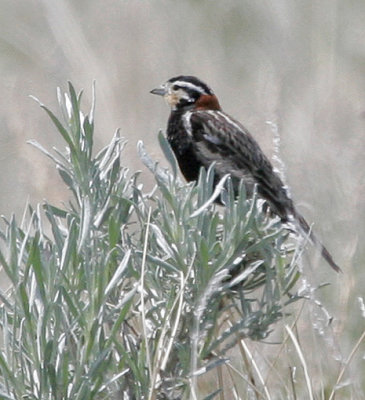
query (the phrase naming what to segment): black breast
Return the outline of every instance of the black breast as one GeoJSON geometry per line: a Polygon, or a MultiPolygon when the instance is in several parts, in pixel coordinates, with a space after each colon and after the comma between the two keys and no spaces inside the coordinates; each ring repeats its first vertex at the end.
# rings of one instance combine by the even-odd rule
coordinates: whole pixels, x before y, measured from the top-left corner
{"type": "Polygon", "coordinates": [[[176,110],[171,113],[169,119],[167,129],[167,138],[173,150],[179,165],[181,171],[187,181],[193,181],[198,180],[200,168],[202,165],[196,156],[193,140],[186,130],[183,121],[183,117],[184,111],[176,110]]]}

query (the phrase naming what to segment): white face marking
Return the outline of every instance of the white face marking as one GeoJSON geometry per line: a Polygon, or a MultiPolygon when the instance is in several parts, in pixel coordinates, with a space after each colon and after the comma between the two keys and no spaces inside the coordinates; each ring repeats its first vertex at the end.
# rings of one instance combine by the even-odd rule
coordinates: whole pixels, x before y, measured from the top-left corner
{"type": "Polygon", "coordinates": [[[179,103],[181,99],[189,100],[189,97],[187,93],[182,89],[174,90],[170,87],[168,87],[166,93],[164,97],[167,103],[172,109],[176,109],[177,104],[179,103]]]}
{"type": "Polygon", "coordinates": [[[168,105],[175,111],[177,105],[180,101],[182,99],[186,100],[187,102],[191,101],[192,102],[194,101],[184,89],[191,89],[199,93],[204,94],[206,93],[204,89],[199,86],[193,84],[189,82],[183,81],[176,81],[172,82],[166,82],[162,87],[165,91],[164,97],[168,105]],[[180,87],[178,89],[174,89],[175,85],[180,87]]]}

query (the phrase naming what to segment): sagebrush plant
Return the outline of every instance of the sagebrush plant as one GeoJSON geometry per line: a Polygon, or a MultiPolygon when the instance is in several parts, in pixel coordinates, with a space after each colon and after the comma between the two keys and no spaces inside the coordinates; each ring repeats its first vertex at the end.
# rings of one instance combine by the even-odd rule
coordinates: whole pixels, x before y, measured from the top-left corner
{"type": "Polygon", "coordinates": [[[236,200],[228,176],[213,190],[214,165],[208,172],[202,171],[197,184],[185,184],[178,180],[176,162],[163,135],[159,135],[160,144],[171,166],[171,171],[159,167],[148,155],[141,141],[138,146],[140,157],[156,179],[156,189],[146,194],[137,173],[132,173],[122,164],[124,143],[117,130],[109,145],[94,156],[93,150],[94,118],[94,95],[91,112],[87,116],[80,111],[81,96],[69,83],[69,93],[64,95],[58,89],[58,99],[63,122],[41,103],[67,144],[65,150],[49,152],[36,142],[31,142],[52,160],[71,193],[70,203],[61,207],[46,203],[33,207],[29,205],[20,224],[15,217],[5,219],[1,233],[0,264],[11,282],[7,291],[0,293],[1,350],[0,355],[0,399],[152,399],[211,398],[222,395],[221,378],[208,393],[199,388],[199,382],[208,371],[216,370],[221,377],[222,368],[230,362],[228,351],[243,338],[265,339],[275,323],[285,315],[287,304],[297,299],[295,284],[299,275],[292,246],[279,220],[264,213],[257,196],[247,200],[243,186],[236,200]],[[224,207],[213,202],[219,195],[224,207]]]}

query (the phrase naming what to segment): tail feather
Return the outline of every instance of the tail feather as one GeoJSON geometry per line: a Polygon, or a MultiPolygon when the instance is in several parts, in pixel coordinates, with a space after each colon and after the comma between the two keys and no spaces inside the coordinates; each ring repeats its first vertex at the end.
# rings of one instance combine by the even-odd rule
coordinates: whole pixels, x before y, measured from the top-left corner
{"type": "Polygon", "coordinates": [[[333,258],[327,249],[320,241],[316,236],[304,218],[299,213],[295,212],[293,216],[295,220],[299,223],[299,227],[302,232],[306,235],[308,235],[309,238],[314,245],[320,250],[321,254],[321,255],[332,268],[337,272],[342,272],[341,268],[336,264],[333,258]]]}

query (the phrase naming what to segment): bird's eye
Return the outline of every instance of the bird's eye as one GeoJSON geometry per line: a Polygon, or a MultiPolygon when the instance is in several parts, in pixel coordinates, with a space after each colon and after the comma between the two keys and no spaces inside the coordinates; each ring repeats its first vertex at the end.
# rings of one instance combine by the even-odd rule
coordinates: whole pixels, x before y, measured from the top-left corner
{"type": "Polygon", "coordinates": [[[173,85],[172,88],[174,90],[178,90],[179,88],[179,86],[177,85],[173,85]]]}

